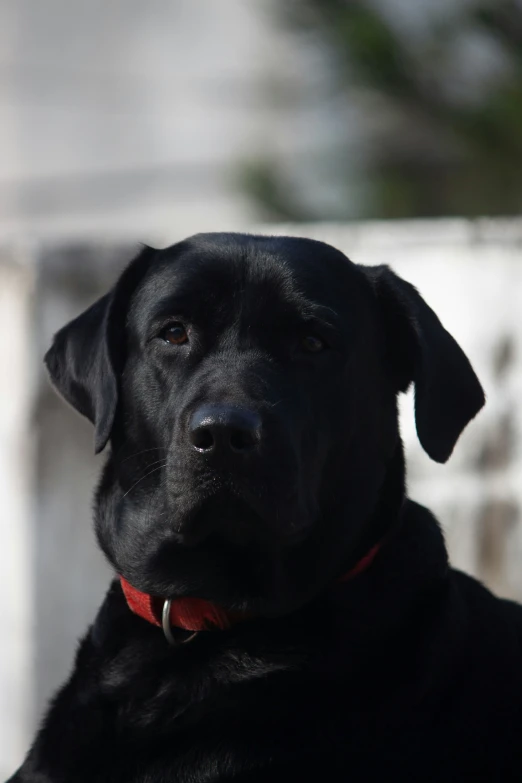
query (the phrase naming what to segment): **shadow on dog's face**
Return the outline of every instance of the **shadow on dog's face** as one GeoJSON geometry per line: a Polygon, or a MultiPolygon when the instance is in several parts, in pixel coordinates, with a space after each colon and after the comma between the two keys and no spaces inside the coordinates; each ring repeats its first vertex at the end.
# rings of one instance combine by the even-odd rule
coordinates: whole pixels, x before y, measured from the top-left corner
{"type": "Polygon", "coordinates": [[[427,452],[437,461],[446,461],[463,427],[482,405],[483,393],[466,357],[415,290],[385,267],[359,268],[330,246],[304,239],[208,234],[198,236],[160,252],[147,248],[128,267],[113,290],[58,333],[46,359],[52,380],[64,397],[95,424],[98,452],[110,438],[112,448],[97,495],[96,531],[102,548],[118,572],[143,591],[166,597],[192,595],[217,602],[229,608],[276,615],[301,605],[339,574],[365,537],[392,462],[400,452],[395,395],[415,381],[418,436],[427,452]]]}

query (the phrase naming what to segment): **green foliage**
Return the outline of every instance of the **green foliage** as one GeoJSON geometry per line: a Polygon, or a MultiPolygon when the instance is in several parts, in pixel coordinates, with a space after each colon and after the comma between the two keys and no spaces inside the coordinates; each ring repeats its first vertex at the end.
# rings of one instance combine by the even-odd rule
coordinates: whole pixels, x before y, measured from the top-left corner
{"type": "Polygon", "coordinates": [[[313,219],[313,215],[308,212],[298,200],[290,185],[284,182],[278,169],[274,162],[266,157],[262,159],[246,161],[239,166],[238,177],[238,183],[241,190],[249,194],[259,208],[264,220],[271,221],[300,222],[313,219]]]}
{"type": "MultiPolygon", "coordinates": [[[[378,5],[369,0],[289,0],[283,4],[280,21],[288,27],[290,35],[304,36],[327,52],[332,90],[350,102],[359,102],[363,116],[371,131],[349,169],[351,182],[359,182],[365,197],[362,212],[365,217],[418,217],[446,215],[519,214],[522,204],[522,0],[484,0],[475,4],[456,2],[446,19],[433,19],[421,41],[405,34],[378,5]],[[470,35],[496,54],[495,65],[471,89],[457,90],[460,73],[450,67],[470,35]]],[[[243,181],[246,189],[273,219],[308,219],[315,216],[300,208],[299,201],[288,185],[281,184],[277,160],[258,162],[243,181]]],[[[334,150],[340,164],[328,168],[342,172],[348,149],[352,147],[352,130],[347,126],[345,151],[342,144],[334,150]]],[[[348,199],[346,205],[340,205],[339,213],[349,218],[353,210],[348,199]]]]}

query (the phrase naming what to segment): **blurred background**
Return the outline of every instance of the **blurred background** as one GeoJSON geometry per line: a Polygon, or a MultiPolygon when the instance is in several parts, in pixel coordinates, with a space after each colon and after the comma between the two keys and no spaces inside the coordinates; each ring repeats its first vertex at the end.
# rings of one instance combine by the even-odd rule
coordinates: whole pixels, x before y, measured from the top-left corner
{"type": "Polygon", "coordinates": [[[488,393],[488,406],[468,429],[448,466],[432,465],[416,443],[410,399],[403,400],[403,429],[409,456],[410,494],[440,514],[454,563],[482,579],[499,594],[522,600],[522,358],[522,223],[518,218],[522,204],[522,2],[518,0],[251,0],[45,0],[0,0],[0,629],[0,779],[20,763],[49,696],[70,670],[77,638],[92,618],[111,576],[93,542],[90,517],[92,488],[104,457],[93,458],[91,428],[53,395],[42,372],[41,359],[54,331],[106,289],[142,240],[163,247],[192,232],[206,230],[261,230],[310,236],[332,242],[359,263],[388,263],[417,286],[472,359],[488,393]]]}

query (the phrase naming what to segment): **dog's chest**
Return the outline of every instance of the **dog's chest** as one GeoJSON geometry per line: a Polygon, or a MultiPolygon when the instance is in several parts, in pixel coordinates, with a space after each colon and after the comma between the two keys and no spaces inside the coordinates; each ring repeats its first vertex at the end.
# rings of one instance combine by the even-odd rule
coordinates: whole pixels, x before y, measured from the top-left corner
{"type": "Polygon", "coordinates": [[[237,683],[181,710],[173,695],[164,694],[164,701],[157,703],[154,717],[149,703],[144,703],[140,715],[135,714],[135,705],[121,705],[121,714],[130,707],[134,713],[126,731],[119,723],[120,732],[112,747],[114,767],[110,774],[105,759],[100,773],[110,780],[140,783],[235,780],[285,782],[298,779],[324,779],[325,775],[344,774],[349,770],[351,781],[368,781],[370,775],[398,775],[415,777],[424,767],[423,780],[453,779],[454,774],[479,774],[490,761],[474,738],[470,746],[456,730],[456,720],[467,720],[470,735],[474,734],[472,715],[456,715],[443,731],[421,710],[401,711],[401,704],[388,700],[379,706],[373,702],[365,709],[357,696],[357,703],[351,703],[349,687],[340,682],[337,688],[305,678],[275,674],[263,678],[237,683]],[[430,770],[425,769],[425,759],[430,759],[430,770]]]}
{"type": "Polygon", "coordinates": [[[33,769],[52,768],[56,780],[73,780],[77,783],[148,783],[214,781],[278,781],[324,779],[350,770],[351,782],[402,775],[402,779],[414,779],[430,758],[430,772],[437,771],[438,778],[423,772],[422,780],[454,780],[457,771],[470,780],[470,764],[480,771],[488,762],[487,754],[495,748],[495,759],[512,760],[513,741],[508,730],[516,725],[513,715],[506,715],[507,698],[496,688],[494,702],[471,714],[467,706],[473,684],[462,671],[456,698],[453,691],[432,689],[432,701],[427,703],[411,655],[403,651],[403,664],[394,658],[379,674],[373,666],[351,670],[349,649],[343,648],[327,668],[296,648],[280,647],[278,654],[256,640],[256,654],[230,647],[218,654],[198,644],[172,651],[152,626],[133,643],[128,636],[112,633],[101,648],[85,639],[72,678],[60,693],[32,755],[33,769]],[[487,715],[495,714],[495,743],[489,742],[487,715]],[[445,721],[439,720],[442,704],[445,721]]]}
{"type": "MultiPolygon", "coordinates": [[[[139,669],[126,675],[114,689],[118,692],[114,748],[120,747],[112,779],[134,783],[152,783],[167,780],[185,781],[212,780],[280,781],[350,771],[350,780],[368,780],[369,774],[397,774],[415,776],[430,758],[430,769],[423,772],[425,780],[438,779],[429,775],[479,774],[493,761],[489,758],[488,723],[468,710],[469,689],[475,686],[462,675],[458,696],[435,689],[428,700],[407,659],[395,678],[389,678],[387,668],[381,676],[361,677],[337,664],[335,675],[309,666],[298,652],[280,655],[266,653],[255,656],[231,650],[209,661],[196,646],[179,656],[164,652],[152,663],[139,656],[139,669]],[[440,701],[444,703],[445,721],[439,721],[440,701]]],[[[502,716],[492,703],[497,715],[496,744],[506,741],[503,758],[508,759],[512,746],[509,727],[514,725],[514,715],[502,716]],[[505,732],[498,723],[505,722],[505,732]]],[[[114,676],[114,661],[108,671],[114,676]]],[[[499,703],[506,697],[498,693],[499,703]]]]}

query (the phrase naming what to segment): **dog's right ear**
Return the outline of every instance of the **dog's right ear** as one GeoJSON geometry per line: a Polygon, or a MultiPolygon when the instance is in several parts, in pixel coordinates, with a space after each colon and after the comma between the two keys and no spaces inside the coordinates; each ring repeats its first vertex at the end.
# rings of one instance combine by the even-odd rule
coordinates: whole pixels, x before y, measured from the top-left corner
{"type": "Polygon", "coordinates": [[[46,354],[44,360],[53,384],[62,397],[80,413],[88,418],[95,425],[95,453],[102,451],[110,437],[118,405],[118,378],[123,366],[125,346],[125,321],[130,298],[149,267],[157,251],[145,246],[138,256],[127,266],[114,288],[56,334],[51,347],[46,354]]]}

